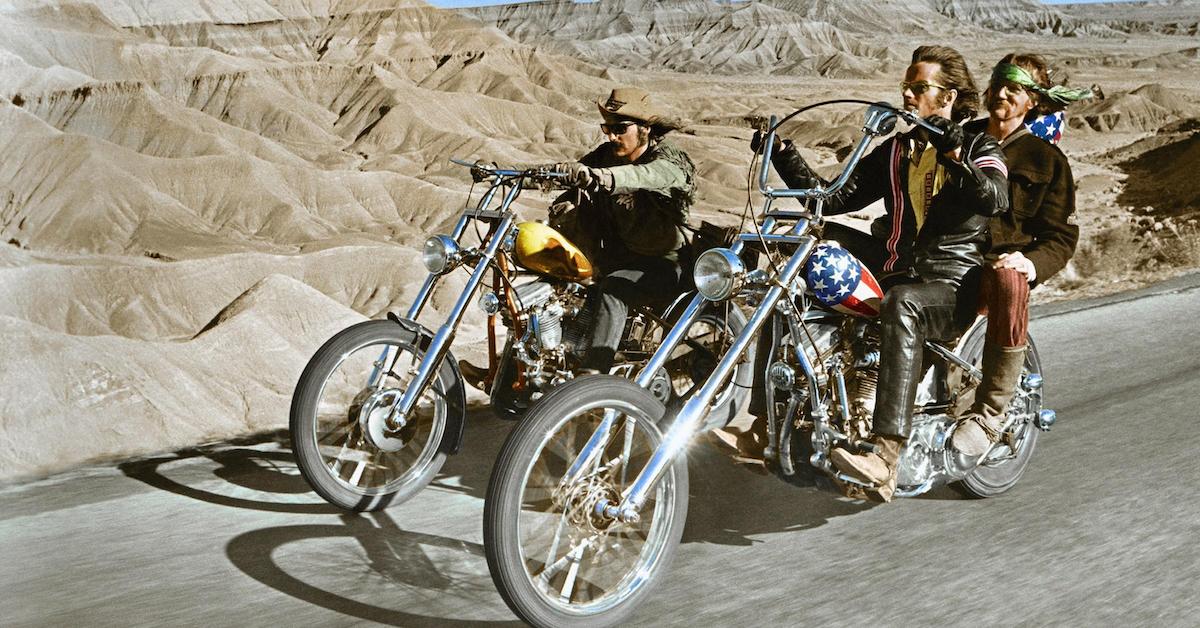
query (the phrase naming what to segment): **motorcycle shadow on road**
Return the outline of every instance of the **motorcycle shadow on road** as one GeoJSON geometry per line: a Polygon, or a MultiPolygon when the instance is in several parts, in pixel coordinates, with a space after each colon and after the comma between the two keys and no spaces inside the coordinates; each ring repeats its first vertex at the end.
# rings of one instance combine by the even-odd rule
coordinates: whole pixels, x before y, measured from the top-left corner
{"type": "Polygon", "coordinates": [[[292,454],[287,448],[287,432],[281,431],[227,443],[189,448],[168,455],[125,462],[118,465],[119,470],[128,477],[158,489],[217,505],[260,511],[301,514],[335,514],[343,511],[322,501],[297,502],[284,497],[277,501],[258,497],[272,495],[300,497],[312,492],[296,467],[292,454]],[[198,487],[211,483],[214,477],[225,482],[218,490],[210,490],[198,487]]]}
{"type": "Polygon", "coordinates": [[[449,456],[439,473],[430,486],[443,490],[471,496],[481,500],[485,498],[493,466],[503,444],[518,422],[499,418],[485,405],[468,410],[466,427],[461,451],[457,455],[449,456]]]}
{"type": "Polygon", "coordinates": [[[756,474],[741,467],[708,444],[689,448],[689,512],[682,542],[745,546],[763,541],[752,538],[756,535],[814,529],[836,517],[851,516],[882,504],[846,498],[833,490],[820,489],[814,486],[797,486],[781,480],[773,475],[756,474]]]}
{"type": "MultiPolygon", "coordinates": [[[[291,451],[287,430],[282,430],[225,443],[188,448],[167,455],[124,462],[117,467],[128,477],[158,489],[217,505],[269,512],[300,514],[341,514],[344,510],[319,500],[300,474],[291,451]],[[216,477],[229,485],[218,489],[199,488],[216,477]]],[[[502,444],[515,423],[496,418],[486,406],[470,411],[462,450],[458,455],[450,456],[431,486],[483,499],[494,460],[502,444]]]]}
{"type": "Polygon", "coordinates": [[[489,577],[480,544],[401,529],[386,511],[362,514],[343,513],[338,523],[268,527],[240,534],[226,544],[226,554],[231,563],[248,576],[269,587],[297,599],[343,615],[392,626],[519,626],[521,622],[450,618],[464,610],[494,609],[496,614],[507,614],[489,577]],[[398,608],[377,605],[364,600],[387,600],[398,608]]]}

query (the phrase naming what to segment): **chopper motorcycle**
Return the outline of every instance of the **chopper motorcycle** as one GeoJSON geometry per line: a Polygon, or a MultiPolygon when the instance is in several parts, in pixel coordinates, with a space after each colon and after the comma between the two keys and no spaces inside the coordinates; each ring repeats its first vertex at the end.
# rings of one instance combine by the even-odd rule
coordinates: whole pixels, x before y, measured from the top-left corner
{"type": "MultiPolygon", "coordinates": [[[[808,189],[774,189],[768,186],[770,155],[777,126],[812,105],[777,122],[771,118],[757,184],[765,199],[761,221],[727,248],[708,249],[696,260],[694,277],[698,292],[658,352],[668,355],[689,319],[709,304],[741,298],[755,310],[707,380],[674,412],[647,392],[648,373],[631,380],[598,375],[580,378],[544,396],[510,435],[496,461],[485,501],[484,544],[490,573],[503,599],[520,618],[535,626],[608,626],[624,622],[664,576],[677,550],[687,513],[688,468],[684,450],[698,433],[725,425],[729,419],[709,411],[742,355],[767,333],[771,350],[753,381],[765,392],[766,462],[782,479],[863,494],[877,488],[837,472],[828,458],[833,447],[866,448],[879,360],[878,321],[864,305],[883,296],[867,269],[836,243],[820,240],[823,201],[841,189],[873,140],[891,132],[900,118],[938,133],[917,116],[884,103],[867,103],[863,134],[833,182],[808,189]],[[865,287],[857,304],[830,298],[822,272],[830,263],[865,287]],[[777,209],[772,202],[782,198],[802,199],[803,209],[777,209]],[[763,270],[745,262],[752,248],[768,259],[763,270]]],[[[916,496],[949,482],[973,497],[986,497],[1006,491],[1018,481],[1032,456],[1040,430],[1048,430],[1055,420],[1054,411],[1042,409],[1041,368],[1036,347],[1030,338],[1021,382],[1008,410],[999,441],[979,458],[962,456],[948,446],[955,422],[953,409],[978,385],[986,319],[979,317],[956,341],[926,341],[927,370],[919,388],[912,433],[900,459],[896,496],[916,496]]]]}
{"type": "MultiPolygon", "coordinates": [[[[518,419],[532,400],[573,377],[590,328],[583,304],[592,268],[584,254],[551,227],[537,222],[518,222],[512,206],[522,190],[536,184],[547,190],[561,186],[562,174],[543,167],[516,170],[450,160],[471,170],[473,180],[487,184],[476,206],[465,209],[449,234],[435,234],[425,241],[421,257],[428,274],[405,315],[358,323],[336,334],[317,350],[298,379],[290,410],[290,437],[300,472],[313,489],[328,502],[348,510],[373,511],[410,498],[431,482],[448,455],[459,452],[465,431],[466,403],[463,375],[449,348],[466,310],[478,292],[477,305],[487,314],[489,371],[480,385],[489,393],[493,411],[503,418],[518,419]],[[460,266],[471,273],[437,332],[416,322],[440,280],[460,266]],[[497,322],[504,324],[505,336],[497,334],[497,322]]],[[[677,399],[709,374],[727,344],[746,322],[737,308],[712,307],[692,318],[685,338],[670,355],[657,362],[648,390],[662,403],[677,399]]],[[[627,375],[644,365],[691,295],[681,294],[665,312],[631,307],[613,372],[627,375]]],[[[721,411],[733,416],[748,393],[749,367],[721,394],[721,411]]]]}

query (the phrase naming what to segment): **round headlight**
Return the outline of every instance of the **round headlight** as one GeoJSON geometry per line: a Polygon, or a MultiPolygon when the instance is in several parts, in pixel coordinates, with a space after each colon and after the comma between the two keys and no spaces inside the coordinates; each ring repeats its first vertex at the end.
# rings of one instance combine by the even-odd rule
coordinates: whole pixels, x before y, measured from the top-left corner
{"type": "Polygon", "coordinates": [[[439,234],[430,237],[425,241],[422,252],[422,260],[423,264],[429,272],[436,274],[444,273],[451,268],[453,264],[457,263],[460,256],[460,252],[457,243],[448,236],[439,234]]]}
{"type": "Polygon", "coordinates": [[[698,292],[705,298],[711,301],[719,301],[728,298],[739,288],[745,277],[745,268],[740,258],[729,249],[721,248],[715,248],[707,251],[700,255],[694,266],[694,282],[698,292]]]}

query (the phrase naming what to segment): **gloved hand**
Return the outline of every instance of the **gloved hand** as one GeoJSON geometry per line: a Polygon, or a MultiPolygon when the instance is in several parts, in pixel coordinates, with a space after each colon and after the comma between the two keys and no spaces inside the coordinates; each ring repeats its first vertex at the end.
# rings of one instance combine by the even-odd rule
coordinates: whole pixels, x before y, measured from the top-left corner
{"type": "Polygon", "coordinates": [[[490,164],[482,161],[477,161],[475,166],[470,169],[470,172],[473,182],[478,183],[490,179],[493,175],[491,172],[479,166],[484,166],[497,167],[494,162],[490,164]]]}
{"type": "Polygon", "coordinates": [[[939,115],[933,115],[925,118],[925,121],[941,130],[943,134],[926,133],[930,144],[940,153],[946,153],[954,151],[963,145],[964,135],[962,127],[956,123],[939,115]]]}
{"type": "Polygon", "coordinates": [[[564,183],[583,189],[612,189],[612,176],[599,169],[586,166],[579,162],[563,162],[555,165],[554,169],[567,175],[564,179],[564,183]]]}
{"type": "MultiPolygon", "coordinates": [[[[756,130],[751,140],[750,145],[751,151],[757,154],[761,152],[766,134],[761,130],[756,130]]],[[[777,133],[774,137],[772,148],[772,153],[777,154],[782,148],[783,141],[777,133]]]]}

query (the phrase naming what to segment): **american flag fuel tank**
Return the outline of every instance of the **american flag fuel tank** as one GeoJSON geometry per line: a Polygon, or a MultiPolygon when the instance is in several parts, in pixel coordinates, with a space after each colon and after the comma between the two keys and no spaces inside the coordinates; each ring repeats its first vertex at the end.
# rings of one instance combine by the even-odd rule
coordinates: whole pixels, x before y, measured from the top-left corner
{"type": "Polygon", "coordinates": [[[805,275],[809,286],[818,302],[831,309],[851,315],[873,317],[878,315],[883,292],[870,271],[856,258],[845,249],[832,242],[820,242],[814,250],[805,266],[805,275]]]}

